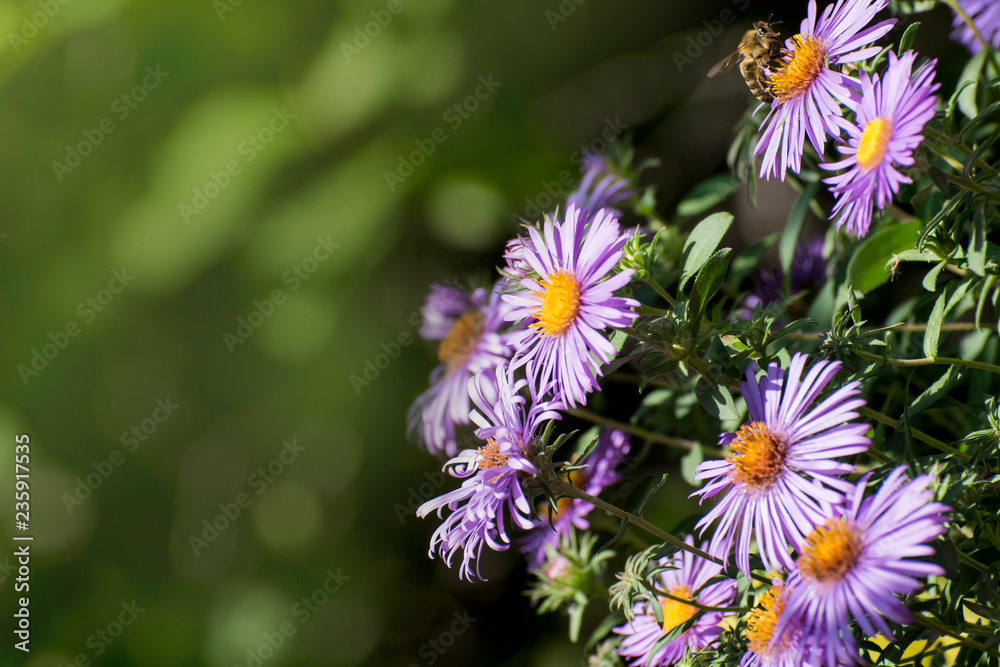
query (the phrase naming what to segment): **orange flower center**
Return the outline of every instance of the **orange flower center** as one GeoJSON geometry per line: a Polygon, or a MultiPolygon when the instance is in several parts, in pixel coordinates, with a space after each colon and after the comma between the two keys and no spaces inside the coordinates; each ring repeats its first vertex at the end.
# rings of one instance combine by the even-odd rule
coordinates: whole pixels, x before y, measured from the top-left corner
{"type": "Polygon", "coordinates": [[[798,568],[805,577],[814,581],[823,582],[840,579],[855,566],[862,552],[862,537],[855,524],[839,519],[831,519],[822,526],[818,526],[808,537],[802,554],[797,561],[798,568]]]}
{"type": "Polygon", "coordinates": [[[734,467],[729,476],[736,483],[740,483],[754,490],[770,488],[776,481],[784,468],[788,448],[785,439],[774,433],[764,422],[752,422],[741,426],[730,446],[733,453],[726,460],[734,467]]]}
{"type": "Polygon", "coordinates": [[[863,172],[867,172],[881,164],[887,151],[887,145],[892,136],[892,122],[890,118],[878,117],[868,123],[862,133],[857,153],[857,163],[863,172]]]}
{"type": "MultiPolygon", "coordinates": [[[[750,613],[747,620],[747,627],[746,636],[749,650],[760,655],[766,654],[773,637],[776,623],[784,608],[785,601],[782,595],[784,586],[780,584],[773,586],[760,597],[760,602],[750,613]]],[[[777,648],[779,650],[787,645],[786,637],[777,648]]]]}
{"type": "Polygon", "coordinates": [[[563,336],[579,313],[582,289],[572,273],[560,270],[553,273],[547,280],[542,283],[543,291],[533,293],[542,298],[542,305],[537,311],[530,313],[539,320],[531,326],[542,328],[544,335],[551,336],[563,336]]]}
{"type": "Polygon", "coordinates": [[[774,97],[782,102],[787,102],[798,98],[807,92],[815,80],[826,66],[827,50],[824,41],[811,36],[798,34],[791,38],[795,45],[794,50],[784,53],[782,66],[770,77],[770,91],[774,97]]]}
{"type": "MultiPolygon", "coordinates": [[[[693,617],[699,611],[693,606],[668,598],[660,598],[664,620],[663,625],[663,630],[664,634],[668,633],[675,628],[681,625],[693,617]]],[[[670,594],[676,597],[691,600],[692,596],[690,589],[682,585],[668,590],[670,594]]]]}
{"type": "Polygon", "coordinates": [[[478,463],[479,469],[487,469],[501,467],[506,465],[510,455],[504,455],[500,453],[500,445],[491,438],[489,438],[486,445],[477,450],[480,458],[478,463]]]}
{"type": "Polygon", "coordinates": [[[437,354],[438,360],[446,365],[446,371],[450,373],[465,363],[477,346],[482,335],[484,327],[483,320],[481,313],[466,313],[459,318],[439,345],[437,354]]]}

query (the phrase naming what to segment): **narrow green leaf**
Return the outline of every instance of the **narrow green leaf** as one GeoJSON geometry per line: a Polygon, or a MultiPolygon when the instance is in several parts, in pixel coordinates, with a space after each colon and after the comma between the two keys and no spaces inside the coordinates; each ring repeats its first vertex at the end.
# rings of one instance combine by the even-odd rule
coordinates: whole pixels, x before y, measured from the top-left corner
{"type": "Polygon", "coordinates": [[[936,301],[930,316],[928,320],[923,343],[923,349],[926,357],[935,358],[938,353],[938,345],[941,325],[946,311],[946,306],[948,294],[948,289],[941,293],[936,301]]]}
{"type": "Polygon", "coordinates": [[[898,50],[897,55],[901,56],[910,49],[915,37],[917,30],[921,24],[920,22],[915,22],[909,25],[900,40],[899,50],[898,50]]]}
{"type": "Polygon", "coordinates": [[[720,203],[729,197],[739,185],[739,181],[730,174],[722,174],[710,178],[700,183],[687,193],[677,207],[677,216],[686,217],[696,215],[720,203]]]}
{"type": "Polygon", "coordinates": [[[985,220],[985,202],[981,202],[974,212],[973,221],[973,232],[970,241],[967,258],[969,269],[979,276],[985,276],[986,255],[985,220]]]}
{"type": "Polygon", "coordinates": [[[950,366],[943,376],[942,376],[923,392],[913,402],[908,409],[908,415],[910,419],[926,409],[938,400],[947,396],[951,390],[964,376],[963,370],[954,366],[950,366]]]}
{"type": "Polygon", "coordinates": [[[732,254],[732,248],[722,248],[712,255],[704,265],[697,275],[689,302],[689,321],[691,325],[693,334],[698,334],[700,323],[705,307],[722,285],[732,254]]]}
{"type": "Polygon", "coordinates": [[[853,285],[854,289],[867,292],[885,283],[890,278],[887,266],[893,255],[916,245],[922,224],[919,220],[906,223],[889,226],[867,237],[853,255],[847,268],[847,282],[853,285]]]}
{"type": "Polygon", "coordinates": [[[978,115],[977,99],[978,83],[985,61],[988,49],[983,49],[968,61],[959,78],[958,106],[965,116],[971,119],[978,115]]]}
{"type": "Polygon", "coordinates": [[[922,284],[924,289],[932,293],[936,291],[936,285],[937,279],[941,271],[947,263],[945,260],[937,264],[929,270],[923,279],[922,284]]]}
{"type": "Polygon", "coordinates": [[[702,267],[715,251],[733,222],[733,215],[727,212],[717,212],[703,219],[690,233],[683,248],[683,265],[680,289],[684,289],[686,284],[702,267]]]}
{"type": "Polygon", "coordinates": [[[809,204],[815,196],[820,183],[816,181],[808,185],[800,194],[790,212],[780,241],[779,250],[780,264],[785,274],[786,284],[791,275],[791,268],[797,243],[809,208],[809,204]]]}

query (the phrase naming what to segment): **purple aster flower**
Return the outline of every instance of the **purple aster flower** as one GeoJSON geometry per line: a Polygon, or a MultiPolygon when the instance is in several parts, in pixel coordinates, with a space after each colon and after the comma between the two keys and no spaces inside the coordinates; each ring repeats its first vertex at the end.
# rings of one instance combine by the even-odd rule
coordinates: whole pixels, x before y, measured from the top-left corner
{"type": "Polygon", "coordinates": [[[843,113],[841,103],[853,107],[858,97],[856,80],[832,68],[836,66],[856,62],[877,54],[880,49],[876,46],[862,48],[885,35],[895,23],[894,19],[884,21],[872,27],[867,27],[877,13],[888,5],[889,0],[839,0],[833,5],[828,5],[817,21],[816,0],[810,0],[806,19],[802,21],[799,33],[787,40],[778,67],[769,77],[769,90],[775,99],[763,124],[762,136],[755,149],[755,156],[764,153],[759,176],[784,178],[786,170],[800,171],[806,135],[818,153],[823,154],[826,135],[839,136],[843,113]]]}
{"type": "MultiPolygon", "coordinates": [[[[807,290],[816,290],[826,283],[827,277],[828,262],[823,255],[825,241],[822,236],[815,236],[811,242],[798,242],[794,252],[789,283],[790,293],[795,294],[807,290]]],[[[763,307],[769,304],[782,301],[785,297],[784,285],[785,279],[784,272],[779,266],[769,271],[759,271],[759,285],[745,299],[737,317],[744,319],[752,319],[755,306],[759,304],[763,307]]]]}
{"type": "Polygon", "coordinates": [[[788,617],[784,612],[786,600],[783,582],[778,581],[758,598],[758,605],[748,614],[745,636],[748,641],[748,648],[740,662],[740,667],[819,667],[818,663],[806,659],[806,638],[803,634],[800,620],[788,617]],[[781,635],[777,636],[775,632],[779,619],[786,621],[781,635]]]}
{"type": "Polygon", "coordinates": [[[585,211],[597,211],[601,209],[608,209],[617,217],[621,217],[621,211],[614,207],[618,204],[638,194],[638,189],[634,187],[632,180],[616,172],[610,160],[602,154],[589,151],[583,155],[583,174],[581,182],[576,190],[568,196],[566,204],[585,211]]]}
{"type": "Polygon", "coordinates": [[[439,341],[438,358],[441,363],[431,371],[429,388],[415,400],[408,413],[408,435],[411,440],[421,442],[431,454],[442,452],[454,457],[458,450],[455,432],[456,425],[469,423],[468,378],[482,370],[495,368],[503,360],[510,357],[513,351],[508,342],[510,332],[500,333],[505,326],[503,315],[510,308],[500,297],[501,283],[489,294],[481,287],[470,295],[457,288],[434,284],[422,311],[423,319],[421,334],[425,339],[439,341]]]}
{"type": "MultiPolygon", "coordinates": [[[[722,612],[701,612],[695,607],[667,597],[657,597],[657,602],[638,602],[633,606],[634,617],[632,621],[612,630],[616,633],[625,636],[618,650],[619,655],[630,659],[629,664],[635,667],[670,665],[680,661],[688,651],[698,651],[717,641],[721,631],[722,612]],[[699,617],[690,628],[653,651],[660,638],[700,613],[699,617]],[[650,604],[662,604],[663,625],[658,624],[650,604]]],[[[685,551],[679,551],[659,562],[671,568],[657,575],[656,588],[674,597],[694,601],[704,606],[725,607],[732,603],[736,592],[736,581],[724,580],[706,586],[706,582],[722,572],[721,567],[685,551]]],[[[684,541],[694,547],[693,536],[688,535],[684,541]]]]}
{"type": "MultiPolygon", "coordinates": [[[[811,533],[796,546],[800,555],[787,583],[785,616],[801,620],[805,633],[825,642],[824,651],[814,651],[814,658],[823,658],[828,665],[859,662],[858,647],[849,629],[852,617],[867,635],[882,634],[892,640],[893,634],[885,619],[902,624],[914,622],[911,614],[897,596],[910,594],[921,589],[923,577],[945,574],[938,565],[913,559],[933,555],[934,549],[928,544],[943,533],[949,507],[933,501],[934,493],[928,489],[933,477],[925,474],[907,482],[904,467],[899,467],[889,474],[872,496],[862,500],[870,474],[865,476],[849,494],[846,505],[819,522],[811,533]]],[[[786,622],[783,617],[775,630],[779,637],[786,622]]]]}
{"type": "Polygon", "coordinates": [[[855,466],[834,460],[838,457],[848,456],[868,450],[867,423],[847,423],[858,416],[857,408],[864,405],[859,382],[848,383],[813,406],[822,391],[832,381],[841,366],[840,362],[817,361],[805,374],[807,355],[797,354],[791,360],[787,381],[777,363],[770,364],[766,374],[757,381],[754,376],[755,364],[748,367],[745,380],[740,385],[751,419],[736,432],[722,434],[719,444],[728,446],[732,453],[723,460],[705,461],[698,466],[695,479],[708,480],[705,486],[692,494],[704,499],[727,493],[696,525],[703,533],[715,520],[719,521],[708,552],[725,560],[736,543],[736,564],[745,575],[750,573],[749,558],[751,537],[756,537],[759,554],[767,569],[787,571],[795,564],[788,552],[789,543],[797,544],[843,500],[843,495],[855,487],[838,476],[853,472],[855,466]]]}
{"type": "Polygon", "coordinates": [[[445,506],[452,511],[433,534],[429,554],[433,558],[436,551],[450,567],[456,551],[463,551],[459,576],[465,579],[480,578],[478,562],[484,543],[498,552],[507,549],[511,541],[507,531],[507,514],[513,526],[526,530],[533,526],[531,504],[521,484],[522,479],[537,474],[532,446],[537,429],[545,421],[558,418],[562,405],[554,401],[537,401],[534,394],[530,406],[519,392],[527,384],[526,380],[515,381],[506,362],[501,362],[496,371],[486,370],[468,380],[468,392],[477,408],[469,415],[477,426],[476,435],[487,443],[478,449],[465,449],[442,468],[453,476],[465,480],[460,488],[425,503],[416,512],[422,519],[435,509],[440,517],[445,506]]]}
{"type": "Polygon", "coordinates": [[[520,290],[503,296],[513,307],[505,319],[530,323],[529,327],[512,335],[510,342],[516,350],[512,364],[516,367],[532,360],[535,370],[530,376],[536,388],[553,382],[556,396],[570,407],[585,402],[587,393],[598,388],[596,379],[600,374],[600,364],[609,362],[616,354],[615,348],[600,332],[607,327],[626,327],[637,315],[632,309],[640,304],[636,300],[613,296],[614,291],[628,284],[635,270],[627,269],[611,275],[622,256],[627,234],[620,234],[617,220],[607,211],[601,210],[588,220],[576,206],[570,206],[562,222],[546,219],[542,233],[528,226],[532,246],[522,245],[522,256],[536,277],[525,277],[520,282],[520,290]]]}
{"type": "Polygon", "coordinates": [[[856,109],[856,124],[846,124],[847,144],[837,148],[846,157],[838,162],[820,165],[826,170],[847,170],[826,180],[837,199],[830,218],[836,217],[836,227],[844,227],[858,238],[866,235],[871,224],[873,203],[881,210],[890,203],[902,184],[910,182],[909,178],[898,171],[896,165],[908,167],[914,164],[912,154],[923,138],[921,133],[925,125],[934,115],[937,103],[934,93],[941,85],[933,82],[935,61],[927,62],[911,75],[916,53],[910,50],[898,59],[890,50],[888,66],[882,79],[877,74],[871,79],[863,72],[861,78],[862,98],[856,109]]]}
{"type": "MultiPolygon", "coordinates": [[[[534,528],[525,539],[521,547],[533,568],[541,567],[545,561],[548,547],[558,547],[561,536],[569,535],[573,527],[586,531],[590,525],[586,517],[593,508],[592,504],[583,500],[564,497],[559,499],[550,517],[548,505],[540,506],[534,528]]],[[[628,434],[616,429],[603,429],[594,447],[583,460],[574,464],[587,466],[569,473],[570,481],[589,495],[597,496],[607,487],[617,482],[620,476],[616,469],[624,460],[630,449],[631,444],[628,434]]]]}
{"type": "MultiPolygon", "coordinates": [[[[991,43],[994,49],[1000,49],[1000,4],[994,0],[959,0],[958,4],[972,20],[983,37],[987,42],[991,43]]],[[[977,53],[981,50],[982,46],[972,30],[957,13],[953,19],[954,30],[951,37],[966,46],[973,53],[977,53]]]]}

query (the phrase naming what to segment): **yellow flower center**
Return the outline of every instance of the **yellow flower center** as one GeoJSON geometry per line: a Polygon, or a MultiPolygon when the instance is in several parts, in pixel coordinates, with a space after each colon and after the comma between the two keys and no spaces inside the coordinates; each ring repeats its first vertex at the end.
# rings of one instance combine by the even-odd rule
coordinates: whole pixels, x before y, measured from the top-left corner
{"type": "MultiPolygon", "coordinates": [[[[675,628],[681,625],[693,617],[699,611],[693,606],[668,598],[660,598],[664,620],[663,625],[663,630],[664,634],[668,633],[675,628]]],[[[674,588],[668,589],[668,592],[675,597],[691,600],[693,595],[688,587],[682,585],[674,588]]]]}
{"type": "Polygon", "coordinates": [[[544,335],[552,336],[563,336],[577,316],[580,308],[580,298],[582,290],[573,274],[561,270],[553,273],[547,280],[542,283],[543,291],[533,293],[542,298],[542,305],[537,311],[530,313],[539,320],[531,326],[542,328],[544,335]]]}
{"type": "Polygon", "coordinates": [[[892,136],[892,122],[890,118],[878,117],[868,123],[863,130],[857,153],[857,162],[863,172],[867,172],[881,164],[887,150],[887,145],[892,136]]]}
{"type": "MultiPolygon", "coordinates": [[[[780,584],[773,586],[760,597],[760,602],[748,615],[746,635],[749,650],[760,655],[766,654],[774,634],[775,625],[784,608],[785,601],[782,595],[784,586],[780,584]]],[[[787,645],[788,639],[784,637],[777,648],[779,651],[787,645]]]]}
{"type": "Polygon", "coordinates": [[[486,446],[482,447],[477,450],[480,458],[478,464],[479,469],[487,469],[501,467],[506,465],[510,456],[500,454],[500,445],[491,438],[488,438],[486,446]]]}
{"type": "Polygon", "coordinates": [[[814,581],[823,582],[840,579],[855,566],[862,552],[862,541],[861,536],[855,525],[840,519],[831,519],[822,526],[818,526],[808,537],[802,554],[797,561],[798,568],[805,577],[814,581]]]}
{"type": "Polygon", "coordinates": [[[450,373],[464,364],[475,349],[478,344],[484,329],[483,319],[481,313],[466,313],[458,319],[438,346],[438,360],[446,365],[446,371],[450,373]]]}
{"type": "Polygon", "coordinates": [[[793,51],[786,51],[782,58],[783,65],[770,77],[770,91],[775,98],[782,102],[793,100],[805,94],[822,71],[826,67],[827,53],[826,46],[823,41],[812,36],[798,34],[791,38],[795,45],[793,51]]]}
{"type": "Polygon", "coordinates": [[[730,475],[733,482],[743,484],[752,490],[767,489],[775,483],[785,466],[785,460],[788,448],[785,439],[774,433],[764,422],[752,422],[742,426],[736,433],[736,437],[729,446],[733,453],[726,459],[733,467],[730,475]]]}

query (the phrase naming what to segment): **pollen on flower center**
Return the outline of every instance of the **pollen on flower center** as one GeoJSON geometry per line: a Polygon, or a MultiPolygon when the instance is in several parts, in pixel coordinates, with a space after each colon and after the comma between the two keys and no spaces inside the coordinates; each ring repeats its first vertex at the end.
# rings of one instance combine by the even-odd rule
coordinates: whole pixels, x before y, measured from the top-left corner
{"type": "Polygon", "coordinates": [[[468,359],[478,344],[484,329],[483,319],[481,313],[466,313],[459,318],[439,345],[437,355],[439,361],[445,364],[448,373],[463,365],[468,359]]]}
{"type": "Polygon", "coordinates": [[[802,554],[796,563],[804,576],[814,581],[823,582],[840,579],[855,566],[862,552],[862,537],[854,524],[840,519],[831,519],[821,526],[816,527],[808,537],[802,554]]]}
{"type": "Polygon", "coordinates": [[[543,291],[532,293],[542,299],[542,305],[538,310],[531,313],[538,321],[531,326],[542,328],[544,334],[550,336],[563,336],[579,313],[582,289],[573,274],[565,271],[559,270],[550,275],[547,280],[542,283],[543,291]]]}
{"type": "Polygon", "coordinates": [[[795,48],[786,52],[782,59],[783,64],[770,78],[770,91],[775,98],[782,102],[787,102],[798,98],[807,92],[815,80],[826,66],[827,52],[826,44],[820,39],[807,35],[798,34],[791,38],[795,48]]]}
{"type": "Polygon", "coordinates": [[[753,490],[770,488],[777,480],[784,469],[788,446],[784,438],[775,433],[763,422],[751,422],[742,426],[736,433],[736,438],[730,443],[731,455],[726,459],[733,467],[731,475],[734,482],[743,484],[753,490]]]}
{"type": "MultiPolygon", "coordinates": [[[[694,616],[698,612],[697,608],[691,605],[668,598],[660,598],[664,620],[663,625],[663,632],[667,633],[684,623],[694,616]]],[[[693,595],[688,587],[682,585],[667,590],[670,594],[676,597],[691,600],[693,595]]]]}
{"type": "Polygon", "coordinates": [[[500,446],[494,439],[489,438],[486,445],[478,449],[479,458],[478,465],[479,469],[487,469],[501,467],[507,465],[509,455],[504,455],[500,453],[500,446]]]}
{"type": "Polygon", "coordinates": [[[868,123],[863,130],[857,153],[857,162],[862,171],[867,172],[881,164],[887,150],[887,145],[892,136],[892,119],[884,117],[877,117],[868,123]]]}
{"type": "MultiPolygon", "coordinates": [[[[760,603],[748,614],[746,635],[749,650],[758,654],[763,654],[767,653],[773,637],[776,623],[783,610],[785,601],[782,595],[784,586],[780,584],[773,586],[760,597],[760,603]]],[[[789,639],[783,636],[776,647],[779,651],[787,646],[789,639]]]]}

